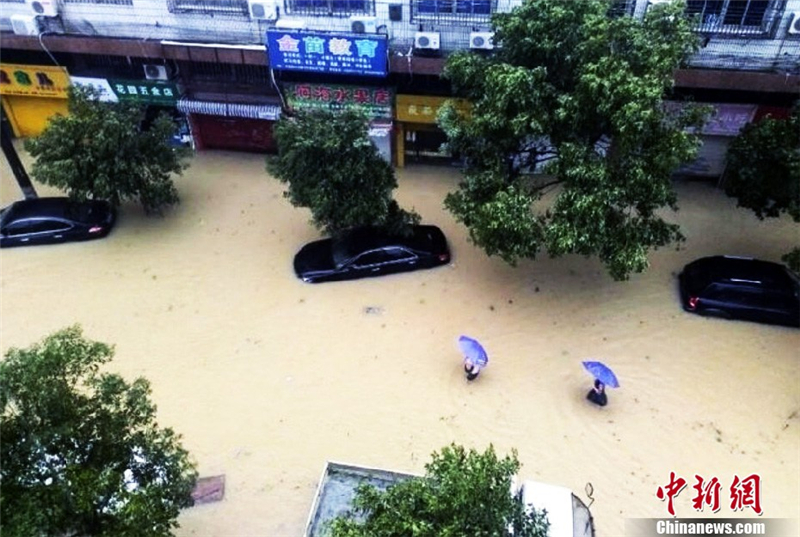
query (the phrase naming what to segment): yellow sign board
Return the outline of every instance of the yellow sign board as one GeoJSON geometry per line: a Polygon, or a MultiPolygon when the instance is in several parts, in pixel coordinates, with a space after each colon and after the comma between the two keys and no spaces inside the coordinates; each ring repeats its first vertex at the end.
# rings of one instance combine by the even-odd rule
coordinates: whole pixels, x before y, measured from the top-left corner
{"type": "Polygon", "coordinates": [[[70,83],[70,78],[66,68],[53,66],[24,65],[0,63],[0,95],[12,95],[57,98],[67,98],[68,90],[70,83]]]}
{"type": "MultiPolygon", "coordinates": [[[[398,121],[414,123],[435,124],[439,109],[445,102],[449,98],[443,97],[398,94],[396,97],[396,109],[395,116],[398,121]]],[[[458,111],[468,115],[472,105],[467,101],[462,99],[454,99],[458,111]]]]}

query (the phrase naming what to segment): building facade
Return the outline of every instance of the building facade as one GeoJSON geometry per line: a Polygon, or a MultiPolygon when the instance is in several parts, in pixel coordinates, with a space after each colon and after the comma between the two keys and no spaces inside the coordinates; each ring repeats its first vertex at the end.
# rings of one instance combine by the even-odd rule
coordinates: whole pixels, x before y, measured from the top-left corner
{"type": "MultiPolygon", "coordinates": [[[[66,81],[97,86],[109,100],[135,100],[146,104],[151,112],[168,111],[197,147],[270,152],[276,150],[271,129],[285,107],[362,106],[372,119],[371,134],[383,153],[401,167],[406,161],[435,157],[444,137],[435,124],[436,109],[449,94],[449,87],[439,77],[448,53],[461,49],[492,50],[491,13],[510,11],[520,0],[0,0],[0,22],[3,79],[0,84],[4,111],[17,137],[40,133],[50,115],[66,110],[66,81]],[[293,42],[311,37],[306,46],[358,46],[358,62],[345,62],[342,55],[311,63],[298,49],[291,53],[293,42]]],[[[736,121],[752,120],[765,105],[785,110],[800,94],[800,0],[688,0],[687,9],[696,15],[703,46],[686,69],[676,72],[676,87],[702,101],[734,105],[735,119],[720,122],[714,136],[723,138],[736,133],[736,121]]],[[[652,3],[666,0],[617,0],[617,13],[641,18],[652,3]]]]}

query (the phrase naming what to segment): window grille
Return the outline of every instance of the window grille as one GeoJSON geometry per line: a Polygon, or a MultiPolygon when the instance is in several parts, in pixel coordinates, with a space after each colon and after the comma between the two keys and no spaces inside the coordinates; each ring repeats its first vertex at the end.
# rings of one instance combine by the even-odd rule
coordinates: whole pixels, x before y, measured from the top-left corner
{"type": "Polygon", "coordinates": [[[756,35],[769,33],[774,26],[777,14],[775,6],[775,0],[687,0],[687,13],[696,17],[697,21],[697,30],[704,33],[739,35],[756,35]]]}
{"type": "Polygon", "coordinates": [[[372,0],[287,0],[286,5],[287,13],[291,15],[295,15],[343,17],[356,14],[363,14],[370,15],[374,14],[374,4],[372,0]]]}
{"type": "Polygon", "coordinates": [[[65,3],[76,3],[102,5],[116,5],[133,6],[133,0],[64,0],[65,3]]]}
{"type": "Polygon", "coordinates": [[[627,15],[632,15],[636,4],[636,0],[613,0],[610,8],[609,9],[609,16],[614,17],[622,16],[627,15]]]}
{"type": "Polygon", "coordinates": [[[412,21],[422,23],[426,22],[445,23],[449,22],[455,24],[485,23],[489,21],[491,15],[496,9],[497,5],[496,0],[412,0],[412,21]]]}
{"type": "Polygon", "coordinates": [[[171,12],[184,13],[196,13],[248,15],[248,5],[246,0],[168,0],[168,7],[171,12]]]}
{"type": "Polygon", "coordinates": [[[264,88],[270,87],[271,83],[268,66],[229,64],[210,62],[198,62],[178,61],[178,67],[183,79],[192,82],[218,82],[223,79],[227,84],[255,85],[264,88]]]}

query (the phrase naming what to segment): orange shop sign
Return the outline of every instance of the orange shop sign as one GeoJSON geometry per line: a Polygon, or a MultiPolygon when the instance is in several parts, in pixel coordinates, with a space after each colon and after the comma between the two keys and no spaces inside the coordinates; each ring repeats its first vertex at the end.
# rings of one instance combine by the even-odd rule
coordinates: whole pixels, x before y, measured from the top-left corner
{"type": "MultiPolygon", "coordinates": [[[[396,119],[399,121],[412,123],[435,124],[436,122],[439,109],[449,98],[443,97],[412,95],[398,94],[396,97],[396,119]]],[[[464,114],[469,114],[472,105],[467,101],[463,99],[453,99],[457,110],[464,114]]]]}
{"type": "Polygon", "coordinates": [[[25,96],[67,98],[70,78],[66,69],[62,67],[50,66],[24,65],[0,63],[0,94],[25,96]]]}

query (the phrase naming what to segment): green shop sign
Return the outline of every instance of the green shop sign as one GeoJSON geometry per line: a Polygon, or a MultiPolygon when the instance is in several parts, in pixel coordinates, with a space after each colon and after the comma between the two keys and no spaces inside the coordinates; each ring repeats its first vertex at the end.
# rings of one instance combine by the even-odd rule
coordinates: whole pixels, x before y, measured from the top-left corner
{"type": "Polygon", "coordinates": [[[149,104],[174,105],[179,97],[177,86],[169,82],[144,80],[127,80],[109,79],[108,81],[112,90],[120,102],[130,102],[132,101],[149,104]]]}
{"type": "Polygon", "coordinates": [[[289,103],[293,108],[307,110],[311,109],[340,110],[356,108],[362,109],[370,118],[392,118],[392,107],[394,100],[394,88],[329,84],[294,83],[284,85],[289,103]]]}

